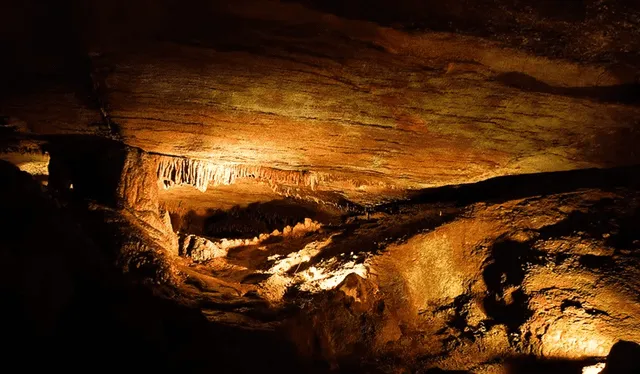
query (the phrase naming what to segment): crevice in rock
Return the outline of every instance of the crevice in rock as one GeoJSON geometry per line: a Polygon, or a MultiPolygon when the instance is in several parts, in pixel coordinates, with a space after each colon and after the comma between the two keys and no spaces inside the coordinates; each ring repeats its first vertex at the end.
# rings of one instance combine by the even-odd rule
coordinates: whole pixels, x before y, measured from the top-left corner
{"type": "Polygon", "coordinates": [[[422,204],[453,203],[459,206],[464,206],[479,202],[487,202],[498,203],[514,199],[555,194],[590,188],[613,189],[617,187],[635,187],[640,186],[640,164],[622,167],[582,169],[577,170],[503,176],[490,179],[475,183],[438,187],[414,191],[408,200],[382,204],[376,207],[376,211],[387,211],[392,212],[403,206],[410,206],[414,204],[422,204]]]}
{"type": "Polygon", "coordinates": [[[94,66],[92,58],[87,57],[89,68],[89,74],[91,98],[94,100],[102,121],[97,125],[106,127],[107,137],[116,140],[121,140],[121,130],[119,125],[111,118],[108,100],[107,102],[108,92],[105,80],[109,70],[105,68],[98,68],[94,66]]]}
{"type": "Polygon", "coordinates": [[[336,220],[327,212],[323,212],[320,207],[302,203],[292,199],[283,199],[262,203],[253,203],[244,208],[236,207],[226,211],[218,211],[206,218],[204,228],[204,235],[215,238],[250,238],[265,233],[270,233],[275,230],[282,230],[287,226],[294,226],[307,218],[324,223],[336,220]]]}
{"type": "Polygon", "coordinates": [[[640,102],[640,84],[628,84],[612,86],[582,87],[555,87],[538,80],[531,76],[523,73],[515,72],[498,74],[495,79],[503,84],[523,90],[579,98],[586,98],[603,102],[622,103],[627,103],[632,104],[640,102]]]}
{"type": "Polygon", "coordinates": [[[543,263],[544,254],[532,248],[529,243],[523,243],[510,240],[496,242],[490,250],[491,255],[489,264],[483,269],[483,278],[489,293],[483,300],[484,308],[488,316],[496,323],[505,325],[510,333],[518,333],[520,327],[533,313],[528,307],[528,296],[522,288],[522,283],[525,277],[526,269],[530,265],[543,263]]]}

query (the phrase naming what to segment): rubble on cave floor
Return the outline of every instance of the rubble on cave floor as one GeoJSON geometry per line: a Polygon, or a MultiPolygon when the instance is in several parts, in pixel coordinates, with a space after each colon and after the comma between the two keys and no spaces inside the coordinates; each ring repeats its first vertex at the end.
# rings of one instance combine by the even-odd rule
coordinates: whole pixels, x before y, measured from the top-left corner
{"type": "Polygon", "coordinates": [[[292,336],[302,354],[341,369],[383,361],[389,371],[397,370],[392,360],[402,359],[404,368],[428,367],[494,374],[521,364],[516,357],[537,357],[574,362],[575,367],[585,359],[603,358],[618,339],[640,340],[640,308],[637,294],[640,264],[640,237],[636,228],[640,223],[640,195],[635,189],[588,189],[495,202],[481,202],[463,206],[420,204],[351,220],[329,228],[306,232],[293,240],[279,240],[262,245],[250,243],[233,248],[227,255],[189,266],[190,277],[215,279],[206,292],[234,289],[228,299],[238,304],[226,312],[206,312],[210,319],[282,331],[292,336]],[[353,329],[359,332],[346,339],[344,333],[353,329]]]}
{"type": "MultiPolygon", "coordinates": [[[[107,201],[92,201],[89,196],[59,204],[60,208],[82,217],[81,229],[104,249],[109,249],[118,269],[156,291],[169,284],[171,291],[162,291],[162,298],[194,310],[210,325],[243,333],[249,341],[254,334],[287,342],[296,352],[291,355],[321,370],[337,370],[345,372],[419,372],[429,370],[461,370],[473,373],[519,373],[535,367],[534,372],[575,372],[602,363],[617,340],[640,341],[640,301],[638,294],[640,274],[640,191],[636,188],[619,186],[625,183],[592,185],[584,188],[562,186],[518,189],[496,195],[500,188],[483,188],[473,185],[424,194],[413,200],[384,205],[354,214],[347,211],[341,216],[324,213],[301,219],[309,208],[293,210],[295,218],[278,217],[293,205],[278,205],[278,210],[266,211],[252,205],[247,226],[237,224],[243,210],[209,221],[217,227],[209,233],[236,235],[230,238],[171,232],[171,212],[149,193],[147,181],[155,181],[155,170],[135,168],[148,162],[147,156],[137,151],[123,158],[135,171],[148,170],[148,174],[122,174],[117,178],[130,189],[120,189],[119,202],[111,207],[107,201]],[[242,237],[260,227],[272,227],[283,222],[297,222],[272,231],[242,237]],[[134,209],[140,201],[146,209],[134,209]]],[[[573,183],[589,179],[587,175],[570,178],[573,183]]],[[[50,186],[37,185],[45,196],[50,186]]],[[[80,189],[70,195],[91,192],[80,189]]]]}

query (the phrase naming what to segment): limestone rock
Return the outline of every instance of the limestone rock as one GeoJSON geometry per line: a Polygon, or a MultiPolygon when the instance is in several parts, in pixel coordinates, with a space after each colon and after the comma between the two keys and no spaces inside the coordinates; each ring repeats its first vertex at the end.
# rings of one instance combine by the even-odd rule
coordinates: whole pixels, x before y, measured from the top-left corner
{"type": "MultiPolygon", "coordinates": [[[[412,33],[368,22],[345,19],[291,3],[244,0],[231,5],[194,3],[178,16],[181,27],[169,27],[175,20],[167,2],[158,2],[155,11],[138,13],[135,4],[122,4],[122,13],[135,12],[138,37],[126,40],[105,22],[114,6],[100,0],[88,6],[94,16],[92,32],[83,32],[92,51],[82,73],[92,89],[86,93],[70,82],[44,83],[25,94],[8,95],[0,103],[0,113],[22,122],[36,135],[89,134],[117,139],[145,151],[177,157],[181,165],[161,162],[159,171],[175,184],[188,183],[205,190],[209,181],[225,184],[244,174],[276,184],[300,185],[309,189],[283,192],[294,196],[325,192],[338,193],[352,201],[369,204],[403,196],[403,190],[479,181],[495,176],[633,164],[640,161],[636,149],[640,112],[636,103],[637,76],[588,58],[585,63],[535,54],[525,48],[476,37],[430,32],[412,33]],[[76,97],[91,97],[93,102],[84,102],[76,97]],[[38,101],[38,111],[30,105],[38,101]]],[[[482,17],[494,17],[482,11],[482,17]]]]}
{"type": "Polygon", "coordinates": [[[623,340],[615,343],[612,347],[607,357],[607,362],[602,374],[628,374],[640,372],[640,364],[639,360],[640,348],[640,344],[623,340]]]}

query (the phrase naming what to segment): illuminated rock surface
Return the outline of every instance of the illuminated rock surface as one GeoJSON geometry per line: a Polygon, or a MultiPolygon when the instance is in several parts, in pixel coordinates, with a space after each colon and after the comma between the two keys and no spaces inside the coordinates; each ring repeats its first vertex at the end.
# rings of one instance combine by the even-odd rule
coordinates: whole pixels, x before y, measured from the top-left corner
{"type": "MultiPolygon", "coordinates": [[[[582,62],[566,51],[555,58],[494,40],[452,33],[418,32],[390,28],[371,22],[346,19],[294,4],[265,1],[240,1],[225,5],[215,2],[196,3],[175,13],[170,3],[154,5],[154,12],[142,12],[136,5],[95,2],[83,9],[92,21],[71,19],[85,32],[77,45],[58,44],[84,51],[84,60],[60,62],[63,78],[69,68],[81,85],[54,75],[34,85],[12,76],[6,78],[18,89],[1,101],[0,110],[19,131],[41,134],[93,134],[113,136],[145,151],[202,160],[214,180],[229,184],[235,177],[231,170],[256,170],[264,167],[282,175],[290,171],[296,186],[341,194],[353,201],[369,203],[396,197],[406,189],[472,182],[503,175],[638,163],[637,70],[630,57],[619,62],[637,42],[623,43],[637,24],[637,9],[633,8],[619,34],[606,48],[585,43],[582,62]],[[116,31],[108,26],[109,17],[116,17],[121,11],[137,20],[116,31]],[[595,55],[618,55],[611,63],[597,62],[595,55]]],[[[30,77],[33,61],[24,62],[25,80],[30,77]]],[[[51,58],[74,58],[54,51],[51,58]]],[[[274,174],[262,171],[262,178],[274,174]]],[[[613,20],[603,26],[614,27],[613,20]]]]}
{"type": "Polygon", "coordinates": [[[273,1],[261,0],[173,2],[111,1],[68,1],[60,6],[31,0],[1,7],[3,52],[0,71],[0,176],[2,191],[2,288],[8,339],[16,342],[7,356],[35,367],[86,369],[85,363],[103,362],[112,371],[127,365],[144,370],[195,372],[362,372],[581,373],[585,371],[616,373],[633,370],[633,347],[640,342],[640,6],[631,0],[555,1],[273,1]],[[27,351],[43,359],[22,358],[27,351]]]}

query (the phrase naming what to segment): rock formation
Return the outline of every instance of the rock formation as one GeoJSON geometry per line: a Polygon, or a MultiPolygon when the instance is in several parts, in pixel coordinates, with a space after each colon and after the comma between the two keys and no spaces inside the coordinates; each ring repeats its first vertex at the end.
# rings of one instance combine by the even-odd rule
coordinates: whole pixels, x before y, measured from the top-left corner
{"type": "Polygon", "coordinates": [[[9,353],[41,352],[53,368],[85,367],[67,354],[72,350],[115,369],[131,359],[140,370],[325,372],[618,373],[636,370],[634,354],[640,341],[640,147],[640,5],[626,0],[534,1],[291,0],[125,1],[28,0],[0,5],[3,55],[0,64],[0,162],[4,234],[0,250],[6,268],[1,281],[9,336],[16,344],[9,353]],[[125,341],[121,352],[106,341],[125,341]]]}

